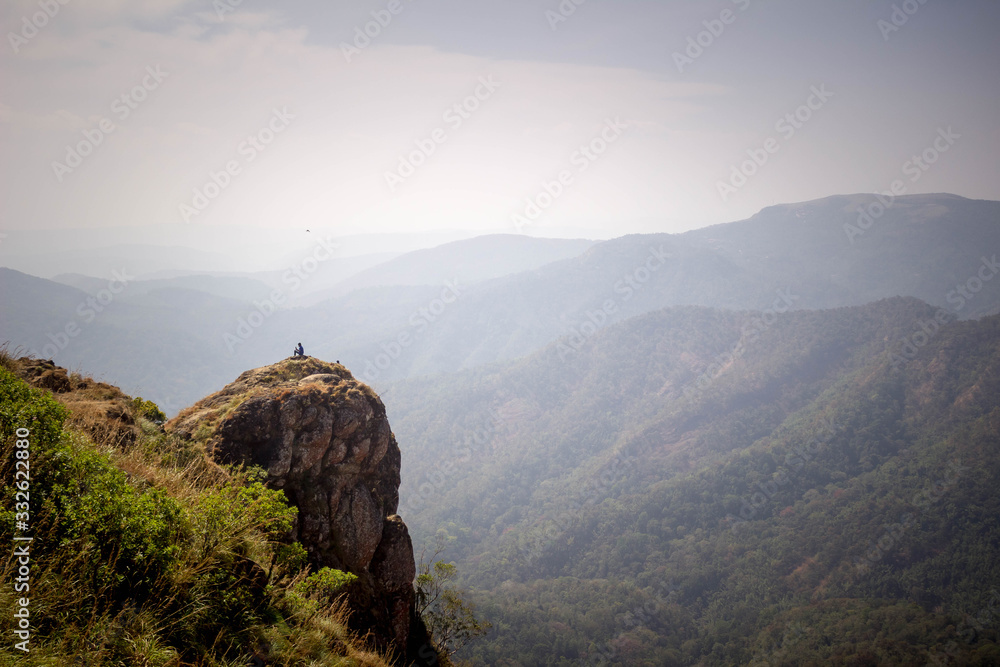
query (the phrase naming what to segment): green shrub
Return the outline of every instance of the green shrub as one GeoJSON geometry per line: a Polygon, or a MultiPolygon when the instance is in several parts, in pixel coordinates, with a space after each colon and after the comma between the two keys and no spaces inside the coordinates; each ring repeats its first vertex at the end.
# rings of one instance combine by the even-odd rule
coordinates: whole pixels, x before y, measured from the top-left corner
{"type": "Polygon", "coordinates": [[[341,602],[336,599],[352,584],[359,579],[356,575],[332,568],[325,567],[305,578],[297,577],[282,600],[282,607],[290,616],[302,619],[311,619],[341,602]]]}
{"type": "MultiPolygon", "coordinates": [[[[27,462],[30,470],[29,530],[35,537],[32,550],[36,557],[62,550],[88,556],[77,561],[95,589],[107,589],[113,597],[129,590],[133,595],[148,592],[155,581],[175,559],[179,548],[176,542],[183,528],[181,507],[163,491],[156,489],[138,490],[106,454],[97,451],[81,436],[62,431],[66,411],[46,392],[34,389],[0,369],[0,424],[4,445],[3,476],[13,479],[14,451],[26,451],[12,447],[18,427],[30,430],[27,462]]],[[[4,533],[12,528],[14,503],[5,501],[1,517],[4,533]]],[[[3,496],[10,502],[14,489],[7,487],[3,496]]]]}
{"type": "Polygon", "coordinates": [[[32,388],[5,368],[0,368],[0,436],[5,442],[14,437],[16,430],[20,428],[28,428],[31,433],[31,445],[35,455],[59,441],[67,414],[64,407],[54,400],[49,392],[32,388]]]}
{"type": "Polygon", "coordinates": [[[95,587],[110,586],[113,591],[128,591],[132,596],[148,592],[153,584],[175,560],[180,549],[179,542],[185,528],[181,507],[161,489],[138,490],[129,483],[125,473],[113,465],[106,456],[71,442],[54,455],[53,460],[61,465],[52,471],[52,506],[58,521],[56,533],[59,548],[89,549],[92,556],[87,567],[95,587]]]}
{"type": "Polygon", "coordinates": [[[275,548],[272,560],[272,567],[276,569],[281,575],[293,573],[299,571],[306,565],[308,558],[308,553],[303,545],[297,541],[290,544],[278,544],[275,548]]]}
{"type": "Polygon", "coordinates": [[[317,572],[312,574],[300,584],[302,592],[306,595],[315,596],[322,600],[331,601],[340,593],[358,579],[357,575],[328,567],[323,567],[317,572]]]}
{"type": "MultiPolygon", "coordinates": [[[[27,461],[30,467],[29,531],[31,535],[32,664],[151,665],[197,664],[202,665],[243,664],[263,650],[278,664],[341,664],[345,657],[356,664],[385,665],[384,660],[368,651],[347,629],[343,601],[327,602],[357,578],[353,575],[326,568],[306,578],[307,553],[300,543],[285,543],[298,510],[288,504],[282,491],[265,487],[263,470],[229,470],[228,481],[219,487],[217,471],[206,472],[199,444],[183,443],[157,429],[144,429],[139,446],[126,453],[98,447],[84,433],[64,428],[67,412],[47,391],[34,389],[0,366],[0,476],[13,481],[16,461],[27,461]]],[[[0,485],[0,538],[10,544],[16,524],[15,484],[0,485]]],[[[132,405],[148,421],[160,419],[154,404],[137,398],[132,405]]],[[[22,656],[8,645],[0,646],[0,665],[22,664],[22,656]]],[[[14,608],[18,595],[11,586],[0,587],[0,608],[14,608]]],[[[0,615],[0,635],[13,637],[12,614],[0,615]]],[[[9,574],[13,563],[10,549],[0,568],[9,574]]]]}
{"type": "Polygon", "coordinates": [[[200,497],[196,509],[196,522],[202,548],[205,556],[228,541],[238,540],[257,532],[276,542],[291,530],[298,508],[288,505],[283,491],[271,489],[258,480],[244,485],[239,481],[227,484],[220,488],[209,490],[200,497]]]}
{"type": "Polygon", "coordinates": [[[132,401],[133,408],[138,415],[156,424],[163,424],[166,420],[166,416],[154,402],[139,397],[135,397],[132,401]]]}

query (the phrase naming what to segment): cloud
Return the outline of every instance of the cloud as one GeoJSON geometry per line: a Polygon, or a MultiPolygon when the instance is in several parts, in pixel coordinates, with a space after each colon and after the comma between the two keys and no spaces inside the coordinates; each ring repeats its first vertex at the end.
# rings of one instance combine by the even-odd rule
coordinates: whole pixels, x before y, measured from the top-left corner
{"type": "MultiPolygon", "coordinates": [[[[224,193],[193,219],[197,222],[228,223],[341,225],[350,229],[403,229],[417,221],[433,227],[472,223],[487,228],[504,228],[512,208],[560,169],[568,168],[571,155],[613,116],[634,124],[635,133],[654,137],[672,124],[697,115],[702,99],[724,93],[720,86],[667,82],[631,69],[492,59],[438,51],[430,47],[374,44],[347,62],[340,47],[309,43],[307,30],[283,28],[263,13],[229,14],[222,29],[205,27],[215,19],[193,14],[160,31],[120,24],[83,28],[52,40],[59,48],[41,48],[44,56],[5,64],[6,100],[0,112],[7,170],[18,174],[6,184],[7,225],[70,224],[91,225],[180,222],[178,209],[229,162],[238,161],[242,167],[224,193]],[[103,117],[114,122],[115,128],[80,166],[57,183],[52,166],[103,117]],[[448,137],[402,187],[392,193],[384,176],[438,128],[448,137]],[[264,130],[276,108],[295,115],[287,130],[249,160],[241,148],[248,138],[264,130]],[[458,126],[446,121],[445,112],[474,95],[482,77],[491,77],[500,87],[458,126]],[[167,74],[155,90],[147,91],[125,119],[114,113],[143,81],[150,66],[167,74]]],[[[639,138],[606,159],[602,173],[563,201],[561,217],[590,210],[627,212],[644,204],[629,201],[630,160],[647,153],[639,138]]],[[[156,2],[126,12],[133,17],[163,17],[169,9],[156,2]]],[[[95,12],[113,13],[118,4],[106,2],[95,12]]]]}
{"type": "MultiPolygon", "coordinates": [[[[531,226],[532,233],[557,234],[560,228],[600,226],[611,232],[677,230],[744,217],[769,204],[882,187],[886,163],[892,168],[922,146],[922,116],[906,115],[907,134],[895,125],[891,136],[869,119],[881,90],[841,89],[821,117],[793,136],[740,193],[723,203],[715,185],[775,132],[774,122],[803,102],[813,81],[784,81],[772,89],[699,82],[696,77],[677,77],[666,54],[660,68],[641,69],[549,60],[501,58],[445,50],[403,38],[436,17],[412,12],[345,56],[340,40],[354,40],[354,26],[371,17],[338,7],[315,24],[319,36],[281,10],[260,11],[243,2],[221,20],[208,2],[98,2],[92,5],[72,0],[14,56],[0,60],[0,130],[4,227],[103,226],[183,222],[182,207],[215,193],[190,221],[199,224],[329,227],[344,233],[457,227],[514,232],[512,218],[563,172],[571,172],[572,182],[531,226]],[[628,129],[594,162],[575,161],[583,147],[599,139],[607,119],[619,119],[628,129]],[[115,125],[71,172],[55,173],[104,118],[115,125]],[[272,142],[268,126],[277,111],[292,116],[272,142]],[[155,88],[144,90],[151,68],[166,75],[155,88]],[[881,161],[858,158],[859,150],[889,155],[881,161]],[[247,143],[258,136],[269,140],[258,149],[247,143]],[[497,82],[485,96],[482,80],[497,82]]],[[[921,188],[953,190],[963,173],[943,167],[921,181],[921,188]]],[[[15,27],[33,3],[17,2],[3,12],[5,27],[15,27]]]]}
{"type": "MultiPolygon", "coordinates": [[[[195,6],[203,3],[194,0],[56,0],[60,6],[58,11],[59,21],[80,27],[102,24],[121,24],[133,21],[150,21],[162,19],[173,15],[187,6],[195,6]]],[[[2,15],[5,22],[15,17],[19,23],[22,16],[30,16],[42,9],[39,0],[7,0],[2,15]]]]}

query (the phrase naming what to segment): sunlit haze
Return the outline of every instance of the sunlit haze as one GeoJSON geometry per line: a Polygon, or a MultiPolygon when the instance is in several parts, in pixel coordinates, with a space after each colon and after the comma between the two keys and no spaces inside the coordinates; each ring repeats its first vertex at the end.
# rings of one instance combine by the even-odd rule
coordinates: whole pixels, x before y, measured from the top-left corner
{"type": "Polygon", "coordinates": [[[136,242],[198,236],[170,227],[241,227],[323,231],[337,236],[453,230],[458,236],[489,232],[558,237],[609,238],[632,232],[674,232],[747,217],[766,206],[846,193],[883,191],[901,177],[909,193],[948,192],[974,198],[1000,198],[1000,131],[997,126],[1000,5],[991,1],[912,2],[905,13],[891,2],[647,2],[466,2],[435,0],[349,2],[103,1],[54,3],[47,18],[34,0],[4,3],[0,129],[3,145],[2,230],[140,228],[136,242]],[[905,166],[949,130],[956,137],[934,163],[907,176],[905,166]]]}
{"type": "Polygon", "coordinates": [[[1000,665],[1000,1],[986,0],[7,0],[0,11],[5,53],[0,63],[0,541],[4,543],[0,665],[40,665],[478,667],[817,665],[1000,665]]]}

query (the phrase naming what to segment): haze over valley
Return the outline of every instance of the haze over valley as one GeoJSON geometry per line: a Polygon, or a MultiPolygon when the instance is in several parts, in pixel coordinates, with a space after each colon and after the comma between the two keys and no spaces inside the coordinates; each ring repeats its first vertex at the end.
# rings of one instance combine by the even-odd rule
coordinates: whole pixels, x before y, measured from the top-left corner
{"type": "Polygon", "coordinates": [[[451,0],[294,1],[275,7],[229,0],[115,3],[16,0],[0,11],[8,46],[0,111],[4,171],[0,236],[0,427],[3,535],[13,547],[3,561],[0,664],[187,665],[1000,665],[1000,80],[996,75],[1000,7],[984,0],[831,3],[800,1],[461,3],[451,0]]]}

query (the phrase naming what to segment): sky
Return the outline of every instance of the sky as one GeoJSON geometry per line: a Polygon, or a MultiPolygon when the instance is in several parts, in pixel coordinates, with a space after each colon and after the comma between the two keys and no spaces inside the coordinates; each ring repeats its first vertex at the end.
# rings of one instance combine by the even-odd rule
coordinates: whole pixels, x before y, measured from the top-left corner
{"type": "Polygon", "coordinates": [[[946,192],[973,198],[1000,199],[1000,4],[992,0],[769,0],[668,1],[636,0],[368,0],[264,2],[253,0],[7,0],[0,12],[5,51],[0,59],[0,234],[13,230],[102,230],[126,228],[152,239],[167,229],[206,229],[329,230],[338,235],[423,232],[433,230],[608,238],[636,232],[674,232],[746,218],[767,206],[857,192],[881,192],[901,178],[908,194],[946,192]]]}

